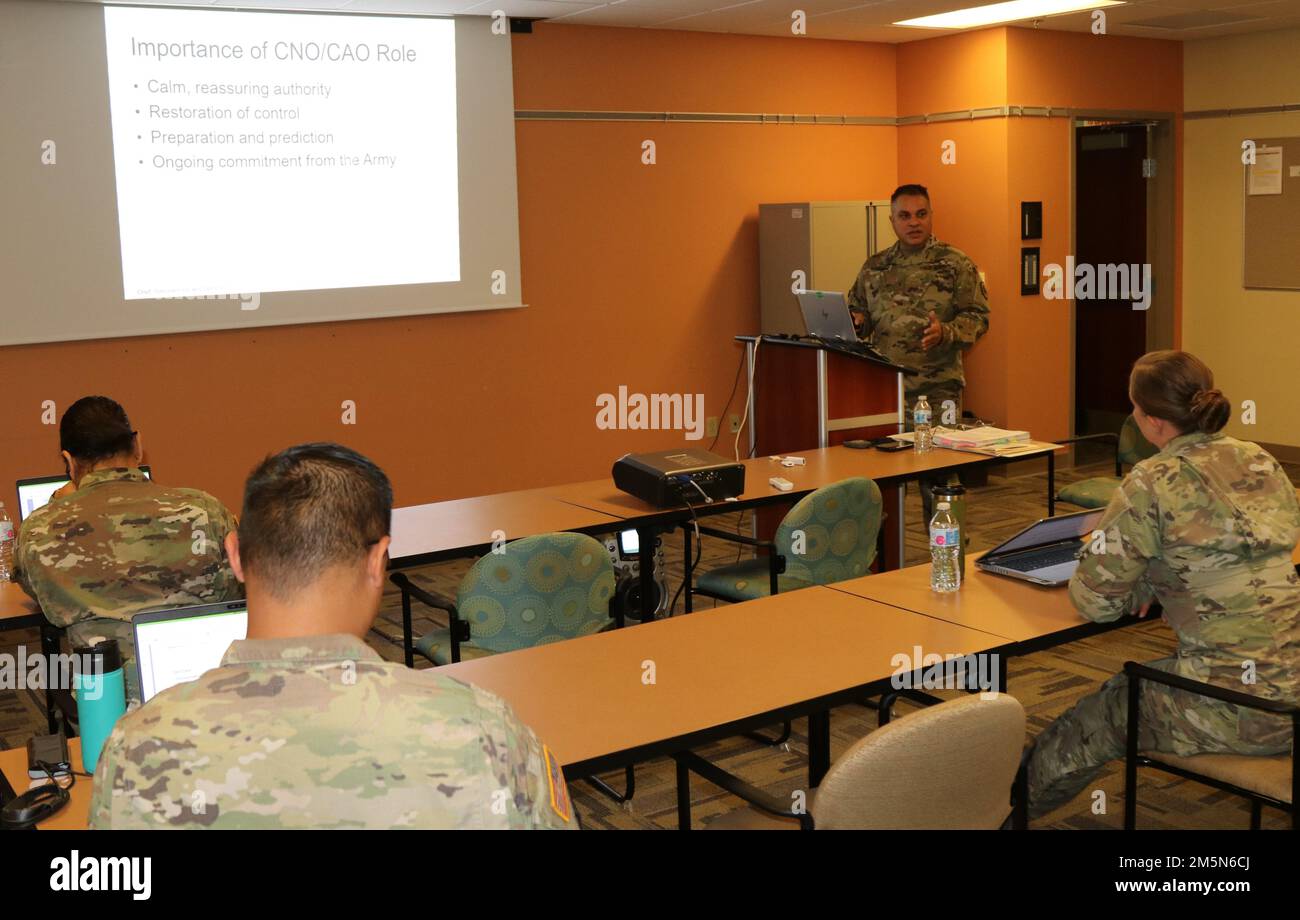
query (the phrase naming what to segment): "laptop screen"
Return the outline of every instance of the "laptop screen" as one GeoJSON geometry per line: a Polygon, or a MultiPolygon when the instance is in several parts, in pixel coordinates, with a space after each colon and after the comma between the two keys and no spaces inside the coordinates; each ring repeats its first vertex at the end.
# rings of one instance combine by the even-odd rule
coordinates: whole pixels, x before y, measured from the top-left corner
{"type": "MultiPolygon", "coordinates": [[[[17,481],[19,520],[23,521],[35,511],[48,503],[55,492],[70,481],[67,477],[54,476],[32,479],[26,479],[17,481]]],[[[141,467],[147,478],[151,478],[151,469],[147,466],[141,467]]]]}
{"type": "Polygon", "coordinates": [[[134,619],[137,665],[140,678],[141,703],[146,702],[158,693],[178,684],[194,680],[207,671],[218,667],[231,642],[247,638],[247,610],[243,602],[226,604],[208,605],[139,615],[134,619]]]}
{"type": "Polygon", "coordinates": [[[796,295],[804,318],[808,334],[827,339],[839,339],[850,342],[858,341],[845,296],[839,292],[809,291],[796,295]]]}
{"type": "Polygon", "coordinates": [[[1061,542],[1072,539],[1084,538],[1091,534],[1101,520],[1104,510],[1095,510],[1045,519],[1041,520],[989,552],[988,557],[1061,542]]]}

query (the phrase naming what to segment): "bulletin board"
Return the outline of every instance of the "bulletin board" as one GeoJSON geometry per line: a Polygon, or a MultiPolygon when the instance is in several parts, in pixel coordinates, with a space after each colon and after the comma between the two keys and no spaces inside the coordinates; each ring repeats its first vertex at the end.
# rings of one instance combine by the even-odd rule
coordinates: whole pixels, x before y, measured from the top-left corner
{"type": "Polygon", "coordinates": [[[1300,290],[1300,137],[1256,139],[1256,165],[1246,165],[1243,190],[1244,202],[1244,287],[1251,288],[1300,290]],[[1267,153],[1271,148],[1281,148],[1280,163],[1267,153]]]}

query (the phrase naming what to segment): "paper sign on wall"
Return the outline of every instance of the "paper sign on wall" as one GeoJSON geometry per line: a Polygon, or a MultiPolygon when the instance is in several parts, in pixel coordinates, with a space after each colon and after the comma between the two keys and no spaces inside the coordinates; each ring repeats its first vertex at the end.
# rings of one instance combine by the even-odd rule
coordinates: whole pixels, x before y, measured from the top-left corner
{"type": "Polygon", "coordinates": [[[1280,195],[1282,191],[1282,147],[1259,147],[1256,152],[1255,164],[1248,167],[1247,195],[1280,195]]]}

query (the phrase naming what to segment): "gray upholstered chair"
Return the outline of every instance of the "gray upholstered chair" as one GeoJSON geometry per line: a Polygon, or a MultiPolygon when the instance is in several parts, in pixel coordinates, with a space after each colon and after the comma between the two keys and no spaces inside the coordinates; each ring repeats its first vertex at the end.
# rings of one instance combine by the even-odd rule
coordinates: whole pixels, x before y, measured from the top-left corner
{"type": "Polygon", "coordinates": [[[1017,786],[1017,824],[1023,827],[1025,714],[1020,702],[1005,693],[986,700],[974,694],[926,708],[894,720],[855,743],[834,762],[820,785],[807,799],[806,815],[791,815],[792,802],[781,802],[738,781],[691,753],[678,755],[679,816],[689,824],[689,772],[695,772],[745,799],[753,808],[736,810],[707,825],[714,829],[998,829],[1012,817],[1012,787],[1017,786]]]}
{"type": "Polygon", "coordinates": [[[1124,671],[1129,680],[1128,715],[1125,780],[1125,830],[1136,828],[1137,766],[1151,767],[1247,798],[1251,803],[1251,830],[1260,829],[1262,806],[1268,805],[1291,815],[1292,830],[1300,829],[1296,807],[1300,783],[1294,764],[1294,743],[1292,753],[1264,756],[1218,753],[1199,754],[1183,757],[1170,753],[1138,750],[1140,710],[1140,683],[1144,680],[1291,720],[1293,737],[1300,735],[1300,706],[1283,701],[1265,699],[1239,691],[1189,679],[1130,661],[1125,664],[1124,671]]]}

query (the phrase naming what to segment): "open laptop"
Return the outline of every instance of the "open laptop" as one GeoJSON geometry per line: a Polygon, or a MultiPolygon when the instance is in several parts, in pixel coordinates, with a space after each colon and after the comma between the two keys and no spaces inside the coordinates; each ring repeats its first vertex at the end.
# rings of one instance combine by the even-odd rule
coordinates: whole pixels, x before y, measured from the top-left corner
{"type": "MultiPolygon", "coordinates": [[[[17,481],[19,521],[23,521],[35,511],[49,502],[54,492],[69,482],[68,476],[65,474],[52,476],[22,479],[17,481]]],[[[151,468],[147,465],[143,465],[139,468],[151,479],[151,468]]]]}
{"type": "Polygon", "coordinates": [[[1067,583],[1077,569],[1080,552],[1101,520],[1104,508],[1042,519],[986,553],[975,564],[982,570],[1047,586],[1059,586],[1067,583]]]}
{"type": "Polygon", "coordinates": [[[796,294],[809,336],[829,342],[858,345],[860,341],[855,330],[845,296],[841,293],[825,291],[810,291],[796,294]]]}
{"type": "Polygon", "coordinates": [[[218,667],[231,642],[247,638],[247,603],[243,600],[141,613],[131,619],[142,704],[172,686],[194,680],[207,671],[218,667]]]}

